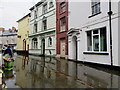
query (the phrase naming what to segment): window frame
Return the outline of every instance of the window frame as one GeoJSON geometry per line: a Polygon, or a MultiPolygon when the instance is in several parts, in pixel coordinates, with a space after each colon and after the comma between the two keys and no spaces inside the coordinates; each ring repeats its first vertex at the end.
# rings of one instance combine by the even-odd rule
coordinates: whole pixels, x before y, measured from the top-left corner
{"type": "Polygon", "coordinates": [[[38,26],[36,22],[34,25],[34,33],[37,33],[38,29],[38,27],[36,26],[38,26]]]}
{"type": "Polygon", "coordinates": [[[59,13],[62,14],[66,12],[67,10],[66,11],[67,7],[65,6],[67,6],[65,1],[63,2],[61,2],[60,5],[60,9],[59,13]],[[63,8],[65,8],[65,11],[63,11],[63,8]],[[62,7],[62,5],[63,5],[63,6],[62,7]]]}
{"type": "Polygon", "coordinates": [[[42,22],[42,31],[46,31],[47,29],[47,19],[43,19],[42,22]],[[44,27],[46,26],[46,30],[44,27]],[[46,20],[46,24],[45,23],[46,20]]]}
{"type": "MultiPolygon", "coordinates": [[[[107,52],[108,51],[107,46],[108,46],[107,41],[107,28],[105,27],[101,28],[95,29],[94,30],[90,30],[91,34],[91,42],[92,40],[91,45],[92,43],[91,48],[93,49],[89,50],[88,49],[89,45],[88,47],[88,40],[87,43],[87,52],[107,52]],[[107,51],[101,50],[101,35],[100,31],[103,31],[100,29],[102,29],[105,28],[106,32],[105,36],[106,35],[105,39],[106,37],[106,50],[107,51]],[[98,36],[99,44],[99,50],[97,51],[95,51],[94,44],[94,39],[93,41],[94,36],[98,36]],[[92,33],[96,30],[98,30],[98,34],[96,34],[92,33]]],[[[86,31],[86,35],[88,32],[90,31],[86,31]]],[[[88,39],[88,34],[87,37],[88,39]]]]}
{"type": "Polygon", "coordinates": [[[51,47],[53,43],[52,40],[53,42],[52,37],[49,37],[48,40],[48,47],[51,47]]]}
{"type": "Polygon", "coordinates": [[[42,14],[46,14],[48,10],[48,6],[47,3],[45,3],[42,8],[42,14]],[[45,7],[46,5],[46,9],[45,7]]]}
{"type": "Polygon", "coordinates": [[[33,38],[32,41],[32,49],[38,49],[38,39],[37,38],[33,38]]]}
{"type": "Polygon", "coordinates": [[[54,7],[53,1],[50,1],[49,4],[49,9],[53,7],[54,7]]]}
{"type": "Polygon", "coordinates": [[[95,16],[101,13],[101,3],[100,0],[98,1],[93,0],[91,1],[91,16],[88,17],[88,18],[91,18],[91,17],[95,16]],[[93,4],[94,3],[94,4],[93,4]],[[95,7],[96,7],[96,8],[95,7]],[[98,7],[99,7],[99,8],[98,7]],[[98,9],[97,8],[98,8],[98,9]],[[98,10],[98,11],[97,11],[98,10]],[[94,12],[94,13],[93,13],[94,12]]]}
{"type": "Polygon", "coordinates": [[[94,15],[100,13],[101,9],[100,8],[100,0],[98,1],[94,1],[92,0],[91,5],[92,11],[92,15],[94,15]]]}
{"type": "Polygon", "coordinates": [[[66,31],[66,17],[64,17],[60,18],[60,20],[60,32],[65,32],[66,31]],[[63,18],[65,20],[65,25],[63,25],[62,24],[63,18]],[[62,29],[61,28],[63,28],[63,26],[65,26],[65,29],[64,30],[62,29]]]}
{"type": "Polygon", "coordinates": [[[34,13],[34,19],[37,19],[37,10],[35,10],[34,13]]]}

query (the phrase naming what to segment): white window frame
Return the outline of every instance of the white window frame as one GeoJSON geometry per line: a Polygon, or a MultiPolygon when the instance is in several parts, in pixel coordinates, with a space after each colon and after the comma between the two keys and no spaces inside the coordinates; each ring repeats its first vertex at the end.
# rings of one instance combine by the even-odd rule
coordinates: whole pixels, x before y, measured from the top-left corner
{"type": "Polygon", "coordinates": [[[48,9],[48,6],[46,2],[43,6],[43,14],[46,14],[48,9]],[[45,7],[46,5],[46,9],[45,7]]]}
{"type": "Polygon", "coordinates": [[[92,15],[95,15],[101,12],[101,10],[100,7],[101,9],[100,4],[100,0],[99,1],[95,0],[92,0],[91,5],[92,15]],[[98,8],[98,6],[99,6],[99,7],[98,8]]]}
{"type": "Polygon", "coordinates": [[[49,37],[48,40],[48,46],[51,47],[53,43],[52,40],[53,42],[52,37],[49,37]],[[51,42],[52,44],[50,46],[50,40],[51,38],[51,42]]]}
{"type": "MultiPolygon", "coordinates": [[[[90,51],[88,51],[88,44],[87,47],[87,51],[90,52],[107,52],[107,50],[105,51],[101,51],[101,45],[100,47],[101,42],[100,37],[100,29],[102,28],[92,30],[91,31],[92,36],[91,34],[92,42],[92,50],[90,51]],[[93,41],[94,36],[97,36],[98,35],[99,39],[99,51],[94,51],[94,39],[93,41]],[[98,30],[98,34],[97,34],[93,34],[93,30],[94,31],[97,30],[98,30]]],[[[106,41],[107,39],[107,35],[106,36],[106,41]]],[[[107,32],[105,33],[107,34],[107,32]]],[[[87,30],[87,32],[88,32],[88,31],[87,30]]],[[[87,36],[87,38],[88,38],[88,37],[87,36]]],[[[107,47],[106,46],[106,48],[107,48],[107,47]]]]}
{"type": "Polygon", "coordinates": [[[47,30],[47,19],[43,19],[45,20],[42,20],[42,30],[45,31],[47,30]],[[46,21],[46,29],[44,29],[45,26],[44,21],[46,21]]]}
{"type": "Polygon", "coordinates": [[[62,32],[66,31],[66,17],[64,17],[60,19],[60,32],[62,32]],[[62,25],[62,22],[64,18],[65,20],[65,25],[62,25]],[[63,28],[64,26],[64,30],[63,28]]]}

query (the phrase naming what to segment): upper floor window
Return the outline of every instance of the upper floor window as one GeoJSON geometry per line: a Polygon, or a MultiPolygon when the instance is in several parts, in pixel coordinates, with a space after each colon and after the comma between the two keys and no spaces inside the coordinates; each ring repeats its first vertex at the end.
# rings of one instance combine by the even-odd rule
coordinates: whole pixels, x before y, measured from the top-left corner
{"type": "Polygon", "coordinates": [[[43,14],[47,13],[47,4],[44,4],[43,7],[43,14]]]}
{"type": "Polygon", "coordinates": [[[34,13],[34,17],[36,20],[37,16],[37,11],[35,9],[34,13]]]}
{"type": "Polygon", "coordinates": [[[35,23],[34,26],[34,33],[37,33],[37,23],[35,23]]]}
{"type": "Polygon", "coordinates": [[[100,0],[92,0],[91,6],[92,10],[92,15],[94,15],[100,13],[100,0]]]}
{"type": "Polygon", "coordinates": [[[43,29],[43,30],[47,30],[47,20],[46,19],[42,21],[43,29]]]}
{"type": "Polygon", "coordinates": [[[64,17],[60,19],[60,31],[63,32],[61,31],[66,31],[66,18],[64,17]]]}
{"type": "Polygon", "coordinates": [[[106,27],[102,28],[90,31],[87,31],[87,50],[90,51],[99,51],[97,52],[103,51],[107,51],[107,34],[106,36],[107,32],[106,34],[106,28],[104,28],[106,27]]]}
{"type": "Polygon", "coordinates": [[[51,8],[55,5],[53,5],[53,2],[52,0],[49,4],[49,8],[51,8]]]}
{"type": "Polygon", "coordinates": [[[66,2],[62,2],[60,5],[60,13],[64,13],[66,10],[66,2]]]}

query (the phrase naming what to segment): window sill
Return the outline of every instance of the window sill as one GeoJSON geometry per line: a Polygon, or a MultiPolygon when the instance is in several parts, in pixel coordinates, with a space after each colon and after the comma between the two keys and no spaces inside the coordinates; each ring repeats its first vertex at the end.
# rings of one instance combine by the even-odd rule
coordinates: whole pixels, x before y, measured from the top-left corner
{"type": "Polygon", "coordinates": [[[62,12],[58,13],[61,15],[65,13],[66,11],[62,12]]]}
{"type": "Polygon", "coordinates": [[[47,47],[52,47],[52,45],[51,45],[47,47]]]}
{"type": "Polygon", "coordinates": [[[83,52],[83,54],[87,54],[98,55],[109,55],[109,53],[107,52],[94,52],[90,51],[87,51],[83,52]]]}
{"type": "Polygon", "coordinates": [[[66,30],[65,30],[61,31],[59,32],[62,33],[66,32],[66,30]]]}
{"type": "Polygon", "coordinates": [[[88,17],[89,18],[90,18],[99,14],[101,14],[101,12],[94,14],[88,17]]]}
{"type": "Polygon", "coordinates": [[[50,9],[55,6],[51,6],[51,7],[48,8],[50,9]]]}

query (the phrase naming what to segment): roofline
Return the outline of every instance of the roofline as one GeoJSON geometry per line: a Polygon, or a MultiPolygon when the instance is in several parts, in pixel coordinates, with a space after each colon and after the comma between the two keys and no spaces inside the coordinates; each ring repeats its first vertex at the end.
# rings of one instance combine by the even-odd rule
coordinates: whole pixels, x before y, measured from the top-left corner
{"type": "Polygon", "coordinates": [[[44,2],[46,1],[44,0],[42,0],[36,4],[35,5],[35,6],[33,6],[28,10],[32,11],[34,8],[36,5],[36,7],[40,5],[44,2]]]}
{"type": "Polygon", "coordinates": [[[17,21],[15,22],[18,22],[24,19],[25,17],[30,16],[30,13],[29,13],[17,21]]]}

